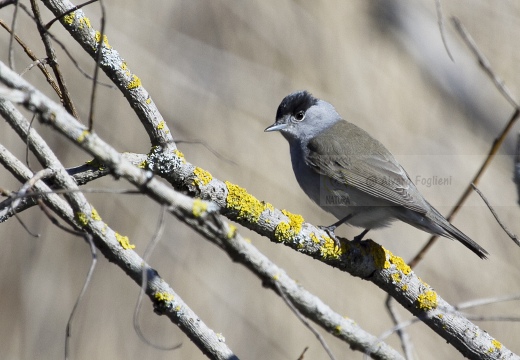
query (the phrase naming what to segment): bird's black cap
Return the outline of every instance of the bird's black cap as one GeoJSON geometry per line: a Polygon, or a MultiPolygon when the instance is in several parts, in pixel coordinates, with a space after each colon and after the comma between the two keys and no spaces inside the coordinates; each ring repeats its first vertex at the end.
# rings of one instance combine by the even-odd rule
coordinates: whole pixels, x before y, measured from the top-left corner
{"type": "Polygon", "coordinates": [[[299,111],[303,111],[305,112],[312,106],[317,104],[318,99],[312,96],[312,94],[307,91],[299,91],[291,94],[285,97],[282,101],[278,108],[276,116],[277,120],[285,115],[290,114],[295,114],[299,111]]]}

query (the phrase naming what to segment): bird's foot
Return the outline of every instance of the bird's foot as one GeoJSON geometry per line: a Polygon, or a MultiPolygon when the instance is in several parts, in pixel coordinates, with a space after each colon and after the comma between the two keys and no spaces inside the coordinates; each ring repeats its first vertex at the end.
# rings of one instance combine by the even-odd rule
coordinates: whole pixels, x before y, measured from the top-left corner
{"type": "Polygon", "coordinates": [[[337,227],[334,223],[333,225],[327,226],[318,226],[318,228],[325,231],[330,237],[338,248],[341,248],[341,243],[340,239],[336,236],[334,232],[337,227]]]}

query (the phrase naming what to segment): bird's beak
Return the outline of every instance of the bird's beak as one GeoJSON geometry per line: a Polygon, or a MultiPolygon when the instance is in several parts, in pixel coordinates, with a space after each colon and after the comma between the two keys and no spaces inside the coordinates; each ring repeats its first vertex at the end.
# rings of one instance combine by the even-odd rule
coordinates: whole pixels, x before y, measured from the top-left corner
{"type": "Polygon", "coordinates": [[[286,128],[288,124],[286,123],[273,123],[275,124],[271,125],[264,130],[264,132],[267,132],[278,131],[282,130],[286,128]]]}

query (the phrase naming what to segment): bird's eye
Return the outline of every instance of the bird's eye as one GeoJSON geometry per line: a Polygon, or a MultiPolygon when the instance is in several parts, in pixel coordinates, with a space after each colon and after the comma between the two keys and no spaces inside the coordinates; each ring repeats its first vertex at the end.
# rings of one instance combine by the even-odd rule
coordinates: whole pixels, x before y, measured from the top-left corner
{"type": "Polygon", "coordinates": [[[304,111],[300,111],[296,113],[294,117],[296,121],[300,122],[301,121],[305,118],[305,113],[304,111]]]}

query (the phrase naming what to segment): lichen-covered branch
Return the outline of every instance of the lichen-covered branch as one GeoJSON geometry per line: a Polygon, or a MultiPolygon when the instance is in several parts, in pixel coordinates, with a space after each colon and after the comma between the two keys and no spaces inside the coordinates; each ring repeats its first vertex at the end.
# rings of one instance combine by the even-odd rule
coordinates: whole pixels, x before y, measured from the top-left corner
{"type": "MultiPolygon", "coordinates": [[[[371,241],[356,243],[344,242],[341,248],[335,247],[334,243],[324,232],[309,224],[305,224],[301,216],[278,210],[269,204],[258,200],[239,187],[228,182],[223,183],[213,177],[207,172],[188,164],[180,152],[176,150],[165,153],[159,148],[154,148],[143,167],[151,169],[164,176],[170,172],[176,182],[188,182],[187,187],[192,191],[199,191],[202,198],[212,200],[220,206],[227,215],[257,231],[332,266],[372,282],[390,294],[414,315],[418,317],[467,357],[480,359],[519,358],[499,342],[465,318],[443,299],[428,285],[416,276],[403,260],[371,241]]],[[[116,176],[123,176],[159,202],[179,201],[164,184],[147,177],[146,173],[123,160],[121,155],[105,143],[95,134],[89,132],[59,106],[52,102],[8,69],[4,64],[0,63],[0,80],[10,87],[20,91],[10,91],[9,97],[38,112],[42,122],[49,124],[92,155],[99,161],[111,169],[116,176]]]]}
{"type": "MultiPolygon", "coordinates": [[[[261,266],[271,263],[251,246],[245,245],[245,241],[237,235],[233,227],[215,218],[220,227],[215,228],[210,221],[203,221],[203,215],[214,213],[217,207],[214,203],[188,197],[174,191],[152,177],[146,172],[130,164],[125,158],[94,134],[88,132],[85,127],[72,118],[58,105],[52,102],[28,84],[23,82],[21,87],[28,91],[10,93],[11,98],[20,100],[25,106],[37,110],[43,121],[47,122],[84,148],[115,175],[124,177],[157,201],[170,206],[169,210],[180,219],[190,225],[197,231],[222,247],[229,250],[235,248],[232,253],[237,255],[237,259],[253,270],[266,281],[278,281],[283,289],[287,289],[288,295],[302,311],[320,323],[324,327],[349,343],[354,348],[360,350],[378,359],[398,358],[398,353],[363,330],[352,321],[347,320],[334,313],[315,297],[297,286],[295,282],[289,279],[284,272],[273,264],[266,268],[261,266]],[[262,259],[255,267],[251,259],[262,259]],[[318,305],[319,311],[312,311],[318,305]],[[225,243],[233,240],[238,241],[234,243],[225,243]]],[[[89,228],[98,221],[103,223],[97,213],[82,212],[77,217],[80,225],[96,234],[96,228],[89,228]]],[[[120,260],[119,253],[112,254],[113,248],[108,248],[103,242],[95,245],[106,251],[105,256],[118,264],[131,276],[137,275],[128,269],[128,259],[120,260]]],[[[129,247],[129,239],[116,233],[114,237],[125,249],[125,254],[133,253],[129,247]]],[[[12,126],[19,131],[28,130],[28,123],[22,125],[16,124],[12,126]]],[[[30,139],[33,147],[40,144],[39,137],[30,139]]],[[[146,293],[158,300],[156,291],[146,293]]],[[[179,309],[171,309],[175,315],[179,309]]],[[[2,73],[2,65],[0,62],[0,73],[2,73]]],[[[199,169],[198,174],[205,175],[199,169]]]]}
{"type": "MultiPolygon", "coordinates": [[[[33,189],[41,195],[48,206],[70,225],[81,231],[86,231],[93,235],[96,246],[102,251],[106,258],[115,263],[137,283],[141,284],[143,271],[146,271],[148,281],[145,285],[145,291],[152,301],[156,312],[167,316],[206,354],[215,359],[232,359],[236,358],[232,351],[226,345],[221,337],[205,325],[174,290],[135,252],[129,238],[111,229],[102,219],[98,213],[88,202],[82,193],[77,191],[77,185],[66,171],[47,145],[34,129],[30,129],[29,123],[23,116],[11,103],[0,98],[0,112],[22,139],[28,142],[31,148],[43,166],[56,170],[53,181],[59,188],[72,190],[64,193],[68,203],[52,192],[53,190],[41,181],[37,182],[33,189]]],[[[0,144],[0,161],[19,181],[24,182],[31,178],[34,174],[0,144]]],[[[189,215],[193,218],[194,200],[184,196],[179,206],[178,198],[168,203],[172,213],[184,219],[189,215]]],[[[196,227],[207,212],[214,211],[213,204],[208,204],[199,200],[196,207],[200,210],[197,215],[197,222],[191,224],[196,227]]]]}

